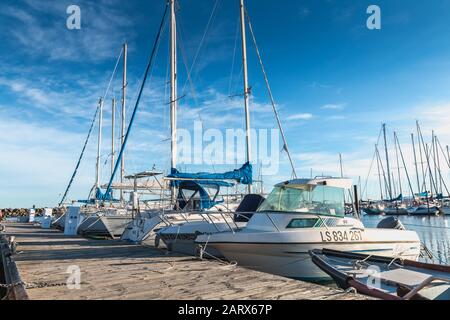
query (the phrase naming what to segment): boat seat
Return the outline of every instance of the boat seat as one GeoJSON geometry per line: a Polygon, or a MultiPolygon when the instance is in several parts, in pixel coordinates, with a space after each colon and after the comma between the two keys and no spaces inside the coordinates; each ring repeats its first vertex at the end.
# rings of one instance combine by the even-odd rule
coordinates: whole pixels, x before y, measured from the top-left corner
{"type": "Polygon", "coordinates": [[[378,278],[383,282],[394,283],[398,284],[412,288],[421,285],[425,281],[434,276],[431,274],[414,271],[406,269],[399,268],[393,270],[381,272],[373,275],[373,277],[378,278]]]}

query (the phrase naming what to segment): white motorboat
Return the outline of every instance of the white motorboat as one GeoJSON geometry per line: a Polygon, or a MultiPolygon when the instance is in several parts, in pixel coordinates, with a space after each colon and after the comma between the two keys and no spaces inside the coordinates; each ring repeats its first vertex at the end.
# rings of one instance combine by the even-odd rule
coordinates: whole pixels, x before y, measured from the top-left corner
{"type": "Polygon", "coordinates": [[[361,221],[344,216],[343,190],[351,188],[351,180],[335,178],[316,178],[310,179],[292,180],[278,184],[258,210],[250,219],[245,228],[236,231],[199,235],[196,240],[197,244],[207,248],[211,247],[219,251],[230,261],[235,261],[241,266],[287,277],[313,281],[330,280],[329,276],[313,264],[308,253],[311,250],[324,248],[356,253],[371,254],[389,257],[397,257],[416,260],[420,253],[420,240],[416,232],[396,229],[402,226],[394,217],[386,218],[397,222],[389,226],[381,222],[378,228],[365,228],[361,221]]]}

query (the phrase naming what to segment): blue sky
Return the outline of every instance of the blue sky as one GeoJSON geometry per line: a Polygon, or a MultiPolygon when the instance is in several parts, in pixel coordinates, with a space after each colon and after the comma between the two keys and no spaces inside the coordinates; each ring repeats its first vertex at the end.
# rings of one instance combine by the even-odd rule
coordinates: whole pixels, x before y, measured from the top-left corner
{"type": "MultiPolygon", "coordinates": [[[[247,6],[299,175],[308,176],[312,167],[314,174],[339,174],[338,152],[343,154],[345,174],[356,179],[367,176],[381,122],[387,122],[392,146],[392,131],[397,130],[411,173],[412,161],[409,139],[417,118],[421,121],[424,133],[429,136],[433,128],[444,145],[450,143],[450,47],[449,34],[450,4],[444,0],[434,0],[427,2],[392,0],[388,1],[324,0],[294,1],[247,0],[247,6]],[[382,15],[382,30],[368,30],[366,8],[372,4],[380,5],[382,15]]],[[[134,103],[136,94],[164,7],[164,1],[87,1],[3,0],[0,5],[1,36],[0,83],[0,207],[52,206],[56,204],[74,168],[99,98],[104,92],[123,41],[129,42],[129,112],[134,103]],[[81,6],[82,30],[66,29],[66,9],[71,3],[81,6]]],[[[240,93],[242,82],[240,74],[240,46],[235,48],[239,14],[238,0],[179,0],[179,46],[180,94],[187,94],[180,102],[179,126],[190,129],[194,120],[202,119],[209,128],[243,128],[243,108],[239,98],[228,98],[240,93]],[[198,51],[196,62],[192,68],[192,88],[186,80],[187,71],[191,66],[198,51]],[[197,51],[212,12],[214,12],[203,46],[197,51]]],[[[161,171],[169,168],[169,130],[166,80],[168,43],[166,29],[131,139],[127,156],[127,173],[149,169],[155,164],[161,171]]],[[[249,40],[249,75],[253,93],[251,107],[253,127],[275,129],[276,124],[270,109],[264,83],[253,47],[249,40]]],[[[94,181],[94,171],[96,142],[93,136],[71,193],[70,199],[85,198],[94,181]]],[[[286,156],[281,155],[280,173],[264,177],[268,186],[290,176],[286,156]]],[[[107,181],[110,125],[105,123],[105,146],[102,151],[103,181],[107,181]]],[[[113,83],[113,93],[109,96],[105,119],[110,118],[109,101],[113,95],[120,99],[120,74],[113,83]]],[[[368,194],[377,194],[376,175],[369,174],[368,194]]],[[[194,170],[209,170],[207,166],[185,167],[194,170]]]]}

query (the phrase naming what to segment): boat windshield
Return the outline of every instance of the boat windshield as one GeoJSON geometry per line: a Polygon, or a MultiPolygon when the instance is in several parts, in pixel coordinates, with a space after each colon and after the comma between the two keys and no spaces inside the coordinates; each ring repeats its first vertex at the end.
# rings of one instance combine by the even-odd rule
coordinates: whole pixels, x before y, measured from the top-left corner
{"type": "Polygon", "coordinates": [[[344,189],[334,187],[317,185],[317,186],[306,185],[303,187],[276,187],[262,204],[257,212],[306,213],[331,216],[344,216],[345,212],[344,205],[344,189]]]}

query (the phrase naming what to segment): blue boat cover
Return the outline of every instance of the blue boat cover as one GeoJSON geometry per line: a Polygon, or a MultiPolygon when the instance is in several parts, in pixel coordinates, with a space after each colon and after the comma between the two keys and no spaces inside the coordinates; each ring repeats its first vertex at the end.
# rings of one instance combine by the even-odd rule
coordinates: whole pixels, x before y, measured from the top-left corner
{"type": "MultiPolygon", "coordinates": [[[[234,180],[238,183],[248,185],[253,183],[252,174],[252,165],[247,162],[239,169],[233,171],[222,173],[207,173],[203,172],[197,173],[181,173],[176,169],[172,167],[171,174],[167,177],[172,178],[188,179],[195,180],[234,180]]],[[[175,180],[171,182],[172,186],[175,186],[180,182],[175,180]]]]}

